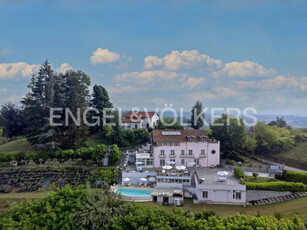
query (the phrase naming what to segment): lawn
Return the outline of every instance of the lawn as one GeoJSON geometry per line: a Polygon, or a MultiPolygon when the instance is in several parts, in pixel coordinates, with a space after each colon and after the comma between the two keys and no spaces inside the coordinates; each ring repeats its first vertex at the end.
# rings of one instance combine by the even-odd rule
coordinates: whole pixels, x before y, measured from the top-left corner
{"type": "Polygon", "coordinates": [[[258,177],[256,178],[252,176],[247,176],[243,179],[247,182],[261,183],[265,182],[280,181],[274,178],[260,177],[258,177]]]}
{"type": "Polygon", "coordinates": [[[282,164],[285,163],[286,165],[298,168],[305,169],[306,171],[307,167],[307,142],[302,142],[300,143],[296,143],[296,144],[291,150],[283,152],[272,154],[269,155],[271,156],[264,156],[265,159],[272,160],[282,164]]]}
{"type": "Polygon", "coordinates": [[[90,137],[84,142],[90,147],[96,147],[98,145],[103,144],[107,144],[105,140],[105,139],[100,138],[95,136],[91,137],[90,137]]]}
{"type": "Polygon", "coordinates": [[[50,191],[34,191],[36,192],[32,192],[14,193],[0,193],[0,215],[7,211],[10,206],[10,203],[14,202],[15,203],[19,203],[25,201],[29,199],[30,200],[41,198],[47,195],[50,191]]]}
{"type": "MultiPolygon", "coordinates": [[[[286,201],[270,204],[255,206],[247,206],[245,207],[237,205],[224,205],[202,204],[193,204],[192,199],[184,199],[184,206],[182,206],[183,209],[187,209],[194,213],[198,213],[202,211],[203,207],[209,210],[215,211],[218,216],[222,217],[231,215],[235,215],[237,213],[244,212],[249,215],[257,215],[259,211],[261,215],[272,215],[276,212],[282,213],[282,217],[291,218],[293,214],[297,213],[304,222],[307,223],[307,197],[303,198],[286,201]]],[[[152,202],[146,202],[142,203],[136,203],[136,205],[145,207],[150,208],[157,207],[166,210],[172,210],[173,206],[164,206],[156,204],[152,202]]]]}
{"type": "Polygon", "coordinates": [[[9,142],[5,144],[0,145],[0,153],[3,152],[13,152],[26,151],[33,150],[32,146],[28,143],[26,139],[20,139],[18,140],[9,142]]]}

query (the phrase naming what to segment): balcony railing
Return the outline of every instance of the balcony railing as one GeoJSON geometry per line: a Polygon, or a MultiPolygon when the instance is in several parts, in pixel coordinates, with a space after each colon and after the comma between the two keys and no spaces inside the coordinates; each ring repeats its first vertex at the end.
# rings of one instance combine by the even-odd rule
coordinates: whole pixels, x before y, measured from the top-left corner
{"type": "Polygon", "coordinates": [[[160,159],[161,158],[165,158],[167,156],[164,154],[159,154],[160,159]]]}
{"type": "Polygon", "coordinates": [[[205,158],[207,156],[203,154],[202,155],[201,153],[199,157],[201,158],[205,158]]]}
{"type": "Polygon", "coordinates": [[[186,154],[180,154],[180,158],[181,157],[185,158],[186,156],[186,154]]]}
{"type": "Polygon", "coordinates": [[[172,158],[176,158],[176,154],[170,154],[169,157],[172,158]]]}

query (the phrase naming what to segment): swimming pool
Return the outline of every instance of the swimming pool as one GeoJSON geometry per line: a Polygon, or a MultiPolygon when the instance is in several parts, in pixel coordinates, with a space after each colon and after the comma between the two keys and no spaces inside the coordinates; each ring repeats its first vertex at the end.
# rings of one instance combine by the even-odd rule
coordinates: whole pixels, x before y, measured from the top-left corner
{"type": "Polygon", "coordinates": [[[118,193],[125,196],[149,196],[153,193],[152,192],[151,190],[146,190],[132,189],[122,188],[118,188],[116,192],[117,193],[118,193]]]}

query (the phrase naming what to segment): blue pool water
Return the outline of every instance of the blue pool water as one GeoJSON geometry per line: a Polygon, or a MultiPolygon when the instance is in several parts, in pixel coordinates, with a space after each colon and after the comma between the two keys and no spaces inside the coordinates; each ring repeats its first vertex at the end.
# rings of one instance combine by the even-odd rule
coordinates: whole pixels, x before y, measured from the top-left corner
{"type": "Polygon", "coordinates": [[[116,193],[118,193],[122,195],[129,196],[148,196],[152,194],[152,191],[150,190],[144,190],[132,189],[121,188],[117,189],[116,193]]]}

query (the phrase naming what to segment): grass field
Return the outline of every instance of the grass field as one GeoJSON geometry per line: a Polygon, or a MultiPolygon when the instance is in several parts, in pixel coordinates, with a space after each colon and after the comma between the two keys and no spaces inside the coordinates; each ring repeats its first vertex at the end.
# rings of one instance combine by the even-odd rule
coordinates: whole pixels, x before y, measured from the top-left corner
{"type": "Polygon", "coordinates": [[[266,182],[278,181],[278,180],[274,178],[260,177],[255,178],[252,176],[247,176],[243,179],[247,182],[261,183],[266,182]]]}
{"type": "MultiPolygon", "coordinates": [[[[307,197],[305,198],[296,199],[277,203],[255,206],[246,206],[246,207],[235,205],[224,205],[202,204],[193,204],[192,199],[185,199],[182,208],[187,209],[194,213],[201,212],[203,208],[210,210],[215,211],[218,216],[222,217],[231,215],[235,215],[237,213],[244,212],[249,215],[257,215],[259,211],[261,215],[274,215],[275,211],[281,213],[282,217],[291,218],[294,214],[298,214],[303,221],[307,224],[307,197]]],[[[152,202],[146,202],[144,203],[136,203],[136,205],[149,208],[157,207],[166,210],[172,210],[173,206],[164,206],[156,204],[152,202]]]]}
{"type": "Polygon", "coordinates": [[[284,152],[282,152],[269,155],[271,156],[265,157],[267,159],[275,161],[282,164],[285,163],[286,165],[298,168],[305,169],[306,171],[307,167],[307,142],[300,142],[302,143],[297,143],[291,150],[284,152]]]}
{"type": "Polygon", "coordinates": [[[18,140],[9,142],[9,143],[4,144],[0,145],[0,153],[3,152],[13,152],[26,151],[33,150],[33,149],[29,143],[28,143],[26,139],[20,139],[18,140]]]}
{"type": "Polygon", "coordinates": [[[6,211],[8,210],[11,205],[11,203],[18,203],[23,202],[27,200],[31,200],[41,198],[47,195],[50,191],[38,191],[36,192],[32,192],[14,193],[0,193],[0,214],[2,214],[6,211]]]}

